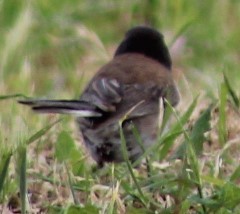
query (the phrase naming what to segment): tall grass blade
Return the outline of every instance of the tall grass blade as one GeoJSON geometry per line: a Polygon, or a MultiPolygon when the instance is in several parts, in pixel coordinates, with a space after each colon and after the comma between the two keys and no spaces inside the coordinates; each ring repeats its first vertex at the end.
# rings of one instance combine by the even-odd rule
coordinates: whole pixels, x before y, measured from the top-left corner
{"type": "MultiPolygon", "coordinates": [[[[137,160],[134,162],[133,166],[138,166],[136,165],[140,164],[141,160],[146,157],[151,153],[154,151],[157,151],[160,146],[162,146],[160,153],[160,158],[161,160],[165,158],[169,150],[173,144],[175,139],[180,135],[184,132],[183,131],[181,127],[186,124],[195,108],[197,104],[197,101],[198,97],[196,97],[181,118],[177,118],[179,119],[176,123],[176,124],[172,126],[168,132],[162,136],[159,136],[159,138],[157,142],[146,150],[142,156],[137,160]]],[[[166,104],[171,111],[172,113],[176,114],[175,110],[171,105],[171,104],[166,101],[166,104]]]]}
{"type": "MultiPolygon", "coordinates": [[[[198,99],[198,95],[193,101],[186,111],[181,117],[182,118],[178,118],[178,120],[174,126],[173,125],[169,132],[171,133],[176,132],[174,133],[181,131],[182,131],[182,127],[186,124],[193,112],[196,107],[198,99]]],[[[176,116],[175,110],[171,106],[169,103],[168,104],[172,110],[172,111],[175,115],[176,116]]]]}
{"type": "Polygon", "coordinates": [[[227,131],[226,120],[226,116],[227,98],[227,88],[225,83],[222,83],[220,86],[219,97],[220,101],[219,108],[219,114],[218,129],[218,133],[220,145],[223,146],[225,144],[227,137],[227,131]]]}
{"type": "Polygon", "coordinates": [[[173,38],[170,42],[168,46],[171,47],[180,36],[185,33],[190,26],[194,24],[195,20],[194,19],[187,22],[183,25],[181,27],[178,32],[177,32],[173,38]]]}
{"type": "MultiPolygon", "coordinates": [[[[146,150],[143,144],[140,134],[135,125],[133,125],[133,127],[132,131],[134,136],[136,140],[136,141],[140,147],[142,151],[143,155],[144,154],[146,150]]],[[[152,170],[151,164],[149,159],[150,158],[146,157],[146,161],[148,174],[151,174],[152,170]]],[[[142,156],[141,156],[138,161],[141,160],[142,160],[142,156]]],[[[134,166],[134,163],[133,164],[134,166]]]]}
{"type": "Polygon", "coordinates": [[[161,125],[159,132],[159,136],[161,135],[165,128],[172,114],[172,110],[170,105],[167,104],[165,107],[163,115],[163,117],[161,125]]]}
{"type": "MultiPolygon", "coordinates": [[[[162,146],[160,153],[160,156],[161,160],[165,158],[167,155],[169,150],[172,146],[176,138],[183,133],[182,127],[185,125],[190,118],[195,108],[196,108],[198,97],[196,97],[188,108],[185,112],[179,119],[176,123],[176,124],[172,126],[168,132],[160,138],[160,139],[162,146]]],[[[175,113],[175,111],[171,105],[167,102],[167,105],[169,109],[170,109],[172,113],[175,113]]],[[[175,158],[175,156],[172,157],[175,158]]]]}
{"type": "Polygon", "coordinates": [[[76,196],[75,192],[74,187],[71,176],[70,171],[66,163],[67,162],[64,162],[65,170],[66,168],[68,178],[68,182],[70,189],[74,202],[75,205],[79,205],[79,202],[76,196]]]}
{"type": "Polygon", "coordinates": [[[236,93],[233,89],[225,73],[223,74],[224,76],[224,82],[228,92],[231,97],[233,102],[238,109],[240,105],[240,103],[239,98],[236,93]]]}
{"type": "MultiPolygon", "coordinates": [[[[206,140],[206,138],[204,134],[210,130],[210,125],[212,105],[210,105],[200,116],[196,121],[194,125],[193,126],[192,130],[189,135],[190,139],[190,141],[196,154],[196,155],[200,155],[202,153],[203,149],[203,144],[206,140]]],[[[177,150],[174,155],[174,157],[179,158],[183,158],[186,154],[186,141],[181,144],[177,150]]]]}
{"type": "Polygon", "coordinates": [[[20,97],[23,98],[28,99],[29,97],[23,94],[19,94],[21,93],[17,94],[5,95],[0,95],[0,102],[2,100],[16,98],[20,97]]]}
{"type": "MultiPolygon", "coordinates": [[[[191,139],[188,133],[184,128],[183,124],[182,124],[180,119],[174,110],[173,112],[177,120],[179,125],[179,129],[183,132],[186,144],[186,151],[187,149],[186,155],[184,159],[185,165],[185,167],[183,167],[183,174],[185,171],[186,173],[190,166],[191,172],[191,181],[196,185],[198,192],[200,198],[203,199],[202,186],[200,174],[199,169],[199,165],[197,157],[194,149],[193,144],[191,141],[191,139]]],[[[202,204],[202,209],[204,213],[206,213],[206,209],[205,205],[202,204]]]]}
{"type": "Polygon", "coordinates": [[[27,146],[28,145],[32,143],[44,135],[54,126],[61,121],[63,120],[61,119],[59,119],[50,124],[38,131],[29,138],[26,142],[27,146]]]}
{"type": "Polygon", "coordinates": [[[21,213],[25,214],[26,212],[26,206],[27,188],[27,178],[26,174],[27,164],[27,150],[25,145],[21,145],[18,152],[19,164],[19,181],[20,193],[21,209],[21,213]]]}
{"type": "Polygon", "coordinates": [[[0,175],[0,195],[3,189],[4,184],[8,169],[9,165],[12,155],[12,153],[9,153],[5,154],[2,158],[1,162],[3,162],[0,165],[1,166],[0,175]]]}
{"type": "Polygon", "coordinates": [[[126,140],[124,134],[122,126],[122,122],[124,121],[119,121],[120,133],[121,144],[122,152],[124,159],[125,163],[126,161],[127,167],[137,189],[140,196],[140,198],[143,204],[146,206],[146,199],[137,180],[134,174],[133,169],[129,160],[128,155],[126,144],[126,140]]]}

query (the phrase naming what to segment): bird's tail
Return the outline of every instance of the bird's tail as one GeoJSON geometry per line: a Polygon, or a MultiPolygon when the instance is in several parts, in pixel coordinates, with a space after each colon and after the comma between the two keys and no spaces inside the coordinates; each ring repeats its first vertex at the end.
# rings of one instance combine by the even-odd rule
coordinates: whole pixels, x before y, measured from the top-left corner
{"type": "Polygon", "coordinates": [[[78,100],[54,100],[32,99],[29,99],[25,100],[19,100],[18,102],[21,104],[26,105],[32,108],[33,111],[40,113],[46,113],[65,114],[70,114],[79,117],[97,117],[101,116],[101,113],[97,107],[87,102],[78,100]]]}

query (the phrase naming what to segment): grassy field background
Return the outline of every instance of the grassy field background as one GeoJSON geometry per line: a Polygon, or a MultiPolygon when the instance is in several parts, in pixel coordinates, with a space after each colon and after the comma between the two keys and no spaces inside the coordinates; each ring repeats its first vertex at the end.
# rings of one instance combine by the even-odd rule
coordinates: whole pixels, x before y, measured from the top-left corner
{"type": "Polygon", "coordinates": [[[236,0],[191,0],[148,0],[118,1],[48,0],[1,0],[0,5],[0,212],[7,213],[18,211],[32,213],[174,213],[239,213],[240,207],[240,135],[239,89],[240,85],[239,63],[240,59],[240,2],[236,0]],[[60,98],[77,98],[88,81],[100,66],[110,59],[117,45],[129,28],[141,24],[149,24],[163,32],[174,62],[173,72],[181,93],[181,102],[175,111],[169,107],[168,111],[171,116],[169,127],[160,135],[155,147],[147,150],[146,154],[153,153],[148,159],[150,168],[146,169],[145,163],[136,169],[128,164],[108,165],[102,169],[96,169],[81,144],[73,118],[50,115],[38,115],[17,104],[16,100],[25,96],[31,97],[60,98]]]}

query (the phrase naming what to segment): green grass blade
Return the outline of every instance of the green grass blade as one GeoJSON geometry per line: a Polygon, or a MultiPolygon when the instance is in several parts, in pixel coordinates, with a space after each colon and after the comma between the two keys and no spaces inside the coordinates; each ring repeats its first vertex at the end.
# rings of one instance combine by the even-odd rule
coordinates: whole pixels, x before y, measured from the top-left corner
{"type": "Polygon", "coordinates": [[[232,182],[238,180],[236,179],[240,179],[240,166],[238,166],[232,174],[230,178],[230,182],[231,180],[232,182]]]}
{"type": "Polygon", "coordinates": [[[20,191],[21,209],[21,213],[26,213],[26,206],[27,188],[27,178],[26,174],[27,164],[27,150],[25,145],[21,145],[18,152],[19,152],[18,156],[19,160],[19,183],[20,191]]]}
{"type": "MultiPolygon", "coordinates": [[[[95,206],[90,204],[86,204],[85,206],[84,204],[84,207],[77,205],[69,205],[65,210],[63,213],[64,214],[97,214],[101,213],[99,209],[95,206]]],[[[59,213],[58,211],[57,213],[59,213]]]]}
{"type": "MultiPolygon", "coordinates": [[[[194,181],[197,188],[198,193],[199,197],[199,198],[204,199],[202,188],[202,181],[200,175],[201,174],[200,171],[199,162],[196,153],[194,149],[193,142],[192,143],[190,139],[187,139],[187,165],[189,164],[192,171],[191,181],[192,180],[194,181]]],[[[202,206],[203,213],[207,213],[206,211],[206,207],[203,203],[202,206]]]]}
{"type": "Polygon", "coordinates": [[[18,98],[18,97],[28,99],[29,97],[23,94],[13,94],[9,95],[0,95],[0,101],[3,100],[7,99],[18,98]]]}
{"type": "MultiPolygon", "coordinates": [[[[200,198],[203,199],[202,186],[202,184],[199,169],[199,165],[197,157],[194,149],[193,144],[189,135],[185,129],[184,128],[183,124],[182,124],[180,119],[175,111],[173,111],[174,115],[178,121],[179,129],[183,132],[186,144],[186,151],[187,149],[186,155],[184,160],[185,164],[185,165],[183,168],[183,173],[187,172],[187,169],[191,168],[191,174],[189,174],[191,177],[191,181],[196,185],[198,192],[200,198]]],[[[204,213],[206,213],[206,209],[205,205],[202,204],[202,209],[204,213]]]]}
{"type": "Polygon", "coordinates": [[[224,186],[225,182],[223,179],[218,178],[210,176],[204,175],[202,175],[201,178],[202,180],[211,184],[215,186],[221,187],[222,188],[224,186]]]}
{"type": "MultiPolygon", "coordinates": [[[[143,144],[140,134],[135,125],[133,125],[133,127],[132,131],[134,136],[136,140],[136,141],[140,147],[142,151],[143,155],[144,154],[146,150],[143,144]]],[[[148,174],[151,174],[152,170],[151,164],[149,159],[150,158],[146,157],[147,168],[148,174]]],[[[138,161],[143,159],[143,157],[141,156],[138,161]]],[[[134,166],[134,163],[133,164],[134,166]]]]}
{"type": "Polygon", "coordinates": [[[64,131],[60,132],[57,139],[57,143],[55,149],[55,155],[58,161],[62,162],[67,161],[76,161],[78,160],[78,156],[79,154],[76,147],[74,142],[72,138],[68,132],[64,131]]]}
{"type": "MultiPolygon", "coordinates": [[[[134,162],[133,166],[137,166],[141,161],[142,159],[147,157],[151,152],[156,151],[160,146],[164,146],[160,149],[162,150],[162,155],[160,150],[160,153],[161,159],[165,158],[166,155],[169,148],[171,148],[172,144],[173,144],[175,139],[181,134],[183,133],[182,126],[186,124],[190,117],[197,104],[197,101],[198,97],[196,97],[193,101],[189,107],[183,115],[169,131],[158,139],[157,143],[148,148],[144,153],[138,160],[134,162]]],[[[166,101],[167,106],[168,105],[171,112],[176,114],[175,110],[174,109],[171,105],[171,104],[166,101]]]]}
{"type": "Polygon", "coordinates": [[[236,206],[238,206],[240,202],[240,190],[239,186],[236,185],[230,182],[227,182],[221,189],[218,195],[218,202],[222,204],[220,205],[230,210],[234,210],[236,206]]]}
{"type": "Polygon", "coordinates": [[[192,130],[190,135],[191,141],[193,144],[193,148],[194,148],[197,155],[201,154],[203,150],[203,143],[204,143],[206,139],[204,135],[204,134],[210,130],[210,125],[211,115],[212,105],[210,105],[200,116],[195,123],[192,130]]]}
{"type": "Polygon", "coordinates": [[[219,114],[218,129],[219,141],[221,146],[223,146],[225,144],[227,137],[226,117],[226,113],[227,97],[227,88],[225,84],[223,82],[220,86],[219,97],[220,101],[219,108],[219,114]]]}
{"type": "MultiPolygon", "coordinates": [[[[196,107],[198,99],[198,95],[193,101],[181,118],[179,118],[177,123],[171,128],[169,132],[171,133],[175,132],[176,133],[182,131],[182,127],[186,124],[193,112],[196,107]]],[[[172,112],[176,115],[175,111],[168,102],[167,106],[168,104],[172,110],[172,112]]]]}
{"type": "Polygon", "coordinates": [[[233,102],[237,108],[239,108],[240,102],[238,97],[236,93],[233,89],[225,73],[224,74],[224,82],[228,92],[231,97],[233,101],[233,102]]]}
{"type": "MultiPolygon", "coordinates": [[[[211,114],[212,105],[210,105],[200,116],[196,121],[194,125],[193,126],[191,133],[189,134],[190,140],[191,143],[196,154],[196,155],[200,155],[202,152],[203,148],[203,144],[206,140],[205,136],[204,135],[206,132],[210,130],[210,126],[211,114]]],[[[182,158],[185,156],[186,152],[186,141],[179,146],[174,155],[175,158],[182,158]]]]}
{"type": "Polygon", "coordinates": [[[45,127],[31,136],[31,137],[24,142],[24,145],[20,145],[19,149],[18,147],[17,149],[19,161],[19,167],[18,165],[19,171],[19,184],[20,190],[21,208],[21,213],[26,213],[26,199],[27,193],[26,186],[27,182],[26,171],[27,165],[26,167],[27,162],[26,145],[28,145],[30,144],[42,136],[51,128],[60,121],[62,120],[60,119],[56,121],[45,127]]]}
{"type": "Polygon", "coordinates": [[[161,160],[165,159],[169,152],[169,151],[172,147],[176,138],[180,136],[183,132],[184,131],[180,131],[178,132],[169,134],[168,136],[164,137],[164,139],[161,139],[162,149],[161,147],[160,154],[160,160],[161,160]]]}
{"type": "Polygon", "coordinates": [[[7,153],[9,154],[5,154],[3,158],[2,156],[0,176],[0,195],[3,189],[4,183],[7,173],[9,165],[12,155],[12,153],[7,153]]]}
{"type": "Polygon", "coordinates": [[[54,126],[62,120],[63,119],[59,119],[50,124],[38,131],[29,138],[26,143],[28,145],[32,143],[44,135],[54,126]]]}
{"type": "Polygon", "coordinates": [[[70,189],[74,202],[75,205],[79,205],[79,202],[75,194],[74,186],[72,180],[71,176],[70,171],[66,163],[67,162],[64,162],[65,170],[66,168],[68,178],[68,182],[70,189]]]}
{"type": "Polygon", "coordinates": [[[120,132],[120,136],[121,142],[122,152],[124,159],[126,163],[131,176],[137,189],[140,196],[140,198],[142,202],[145,206],[146,208],[146,199],[137,180],[133,172],[133,170],[131,164],[129,160],[128,155],[126,144],[126,140],[124,134],[122,126],[122,121],[119,121],[120,132]]]}
{"type": "MultiPolygon", "coordinates": [[[[198,97],[196,97],[188,108],[178,121],[177,121],[175,125],[174,124],[167,133],[160,138],[161,144],[163,145],[161,149],[160,154],[161,160],[165,158],[168,153],[169,150],[172,146],[175,140],[179,135],[183,133],[182,127],[186,124],[190,117],[191,117],[192,113],[196,107],[197,103],[198,97]]],[[[167,102],[167,105],[173,114],[175,111],[171,105],[167,102]]]]}
{"type": "Polygon", "coordinates": [[[182,25],[178,32],[177,32],[173,38],[170,42],[168,46],[171,47],[172,47],[172,46],[179,37],[186,32],[189,27],[194,24],[195,20],[193,20],[195,19],[191,20],[182,25]]]}
{"type": "Polygon", "coordinates": [[[172,114],[172,110],[170,105],[167,104],[165,107],[163,117],[162,123],[160,128],[159,135],[160,136],[164,130],[172,114]]]}

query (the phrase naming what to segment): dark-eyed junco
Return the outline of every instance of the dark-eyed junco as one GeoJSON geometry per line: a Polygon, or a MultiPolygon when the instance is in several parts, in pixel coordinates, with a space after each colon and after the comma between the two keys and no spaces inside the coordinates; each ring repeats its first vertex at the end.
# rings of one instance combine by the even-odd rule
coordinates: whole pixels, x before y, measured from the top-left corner
{"type": "Polygon", "coordinates": [[[138,26],[129,30],[126,34],[124,39],[120,44],[117,49],[112,60],[108,63],[101,67],[85,88],[79,100],[19,100],[21,104],[29,105],[35,111],[41,113],[53,113],[72,114],[76,116],[76,120],[84,139],[84,143],[93,158],[100,166],[107,162],[121,162],[124,160],[121,149],[121,142],[119,130],[119,120],[126,118],[122,123],[129,159],[134,162],[143,152],[133,132],[133,127],[138,130],[145,149],[156,142],[158,127],[158,121],[160,110],[159,105],[160,99],[169,101],[173,107],[179,102],[179,94],[173,79],[171,69],[172,64],[169,52],[164,42],[163,36],[156,30],[152,28],[144,26],[138,26]]]}

